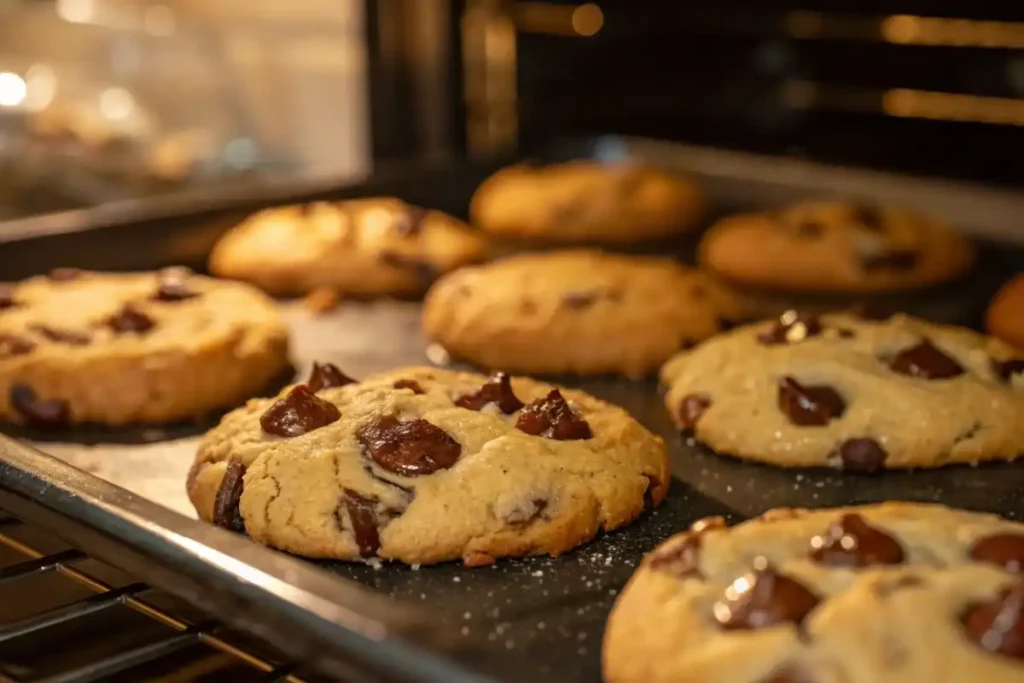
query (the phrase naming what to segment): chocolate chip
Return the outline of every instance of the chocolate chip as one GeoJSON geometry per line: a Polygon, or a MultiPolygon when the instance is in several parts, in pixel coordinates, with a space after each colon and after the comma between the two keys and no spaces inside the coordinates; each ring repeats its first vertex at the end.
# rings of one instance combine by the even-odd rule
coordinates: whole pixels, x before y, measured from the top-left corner
{"type": "Polygon", "coordinates": [[[853,438],[843,442],[838,451],[843,470],[868,473],[882,469],[888,454],[878,442],[869,438],[853,438]]]}
{"type": "Polygon", "coordinates": [[[806,219],[799,222],[796,227],[797,232],[797,236],[803,239],[815,239],[819,237],[823,234],[825,227],[823,223],[817,220],[811,219],[806,219]]]}
{"type": "Polygon", "coordinates": [[[362,426],[356,432],[357,439],[373,461],[384,470],[404,476],[427,475],[454,466],[461,455],[461,445],[440,428],[423,419],[400,421],[394,416],[381,416],[362,426]]]}
{"type": "Polygon", "coordinates": [[[526,505],[514,509],[505,517],[505,521],[512,526],[520,527],[525,526],[542,517],[549,504],[547,500],[537,498],[527,501],[526,505]]]}
{"type": "Polygon", "coordinates": [[[70,410],[67,402],[57,399],[43,400],[38,398],[32,388],[22,385],[13,385],[10,390],[10,402],[15,411],[19,413],[26,423],[32,426],[40,428],[54,428],[66,426],[70,420],[70,410]]]}
{"type": "Polygon", "coordinates": [[[782,623],[801,624],[805,618],[819,603],[819,598],[797,581],[774,572],[761,557],[757,559],[754,571],[734,581],[726,591],[724,597],[713,606],[713,613],[720,626],[727,630],[755,630],[782,623]]]}
{"type": "Polygon", "coordinates": [[[562,300],[562,304],[567,308],[575,310],[581,310],[591,306],[597,301],[597,293],[592,292],[569,292],[563,295],[562,300]]]}
{"type": "Polygon", "coordinates": [[[920,260],[920,252],[913,250],[892,250],[869,254],[861,254],[860,261],[862,269],[869,272],[879,270],[912,270],[920,260]]]}
{"type": "Polygon", "coordinates": [[[899,565],[904,559],[904,553],[900,544],[890,535],[867,524],[861,515],[854,513],[842,515],[826,532],[811,539],[811,556],[815,561],[828,566],[850,568],[877,565],[899,565]]]}
{"type": "Polygon", "coordinates": [[[426,393],[419,383],[414,380],[406,379],[399,379],[392,384],[395,389],[409,389],[415,394],[420,395],[426,393]]]}
{"type": "Polygon", "coordinates": [[[15,297],[15,286],[7,283],[0,283],[0,311],[15,307],[19,304],[18,303],[15,297]]]}
{"type": "Polygon", "coordinates": [[[269,407],[260,418],[260,423],[264,432],[281,437],[294,437],[302,435],[333,423],[340,418],[340,412],[336,406],[318,397],[306,385],[297,385],[289,393],[269,407]]]}
{"type": "Polygon", "coordinates": [[[857,335],[853,330],[846,328],[840,328],[837,330],[839,338],[845,339],[849,339],[853,338],[857,335]]]}
{"type": "Polygon", "coordinates": [[[108,318],[107,325],[119,334],[126,333],[142,334],[148,331],[154,327],[156,323],[153,319],[130,304],[126,304],[118,313],[108,318]]]}
{"type": "Polygon", "coordinates": [[[91,340],[87,334],[61,329],[39,324],[30,325],[30,329],[34,332],[53,342],[74,346],[84,346],[89,344],[91,340]]]}
{"type": "Polygon", "coordinates": [[[0,333],[0,354],[10,356],[16,356],[30,353],[35,348],[35,344],[14,334],[0,333]]]}
{"type": "Polygon", "coordinates": [[[56,268],[47,275],[49,279],[56,282],[65,282],[75,280],[84,275],[85,271],[75,268],[56,268]]]}
{"type": "Polygon", "coordinates": [[[503,414],[512,414],[524,407],[523,403],[515,394],[511,386],[510,378],[506,373],[498,372],[488,379],[477,392],[462,396],[455,401],[456,406],[472,410],[481,410],[489,404],[494,403],[503,414]]]}
{"type": "Polygon", "coordinates": [[[677,414],[677,419],[680,429],[687,434],[692,434],[697,423],[703,414],[712,404],[710,399],[700,395],[692,394],[683,397],[680,402],[677,414]]]}
{"type": "Polygon", "coordinates": [[[393,229],[396,234],[403,237],[411,236],[419,234],[422,229],[423,222],[429,212],[425,209],[421,207],[413,205],[405,205],[402,211],[396,214],[393,223],[393,229]]]}
{"type": "Polygon", "coordinates": [[[580,440],[592,438],[592,432],[586,420],[573,412],[558,389],[554,389],[545,397],[534,401],[525,407],[517,419],[516,428],[528,434],[559,440],[580,440]]]}
{"type": "Polygon", "coordinates": [[[152,298],[164,302],[177,302],[187,300],[200,295],[188,287],[187,280],[192,275],[191,271],[185,268],[167,268],[157,273],[157,289],[152,298]]]}
{"type": "Polygon", "coordinates": [[[787,376],[778,381],[778,406],[789,418],[792,423],[799,426],[825,426],[830,420],[839,418],[845,410],[846,405],[839,393],[827,385],[801,385],[793,377],[787,376]]]}
{"type": "Polygon", "coordinates": [[[1024,583],[1017,583],[1002,590],[992,601],[975,605],[969,608],[962,618],[962,622],[968,637],[986,651],[1018,659],[1024,659],[1024,583]]]}
{"type": "Polygon", "coordinates": [[[245,533],[245,525],[239,509],[239,504],[243,489],[246,467],[241,460],[229,460],[223,477],[217,491],[214,503],[213,523],[217,526],[239,533],[245,533]]]}
{"type": "Polygon", "coordinates": [[[981,538],[972,547],[970,553],[971,558],[983,562],[994,564],[1011,573],[1024,573],[1024,534],[1004,533],[981,538]]]}
{"type": "Polygon", "coordinates": [[[890,366],[895,372],[917,378],[926,379],[942,379],[954,377],[963,374],[964,370],[961,365],[934,345],[929,340],[925,339],[917,345],[901,352],[892,359],[890,366]]]}
{"type": "Polygon", "coordinates": [[[819,317],[813,314],[805,313],[790,310],[785,312],[775,321],[770,329],[760,333],[757,340],[762,344],[769,345],[796,343],[821,334],[823,330],[819,317]]]}
{"type": "Polygon", "coordinates": [[[322,363],[314,362],[310,376],[306,383],[310,391],[317,392],[324,389],[344,386],[350,384],[357,383],[357,380],[347,376],[336,366],[330,363],[322,363]]]}
{"type": "Polygon", "coordinates": [[[350,489],[344,489],[343,502],[351,523],[353,534],[361,556],[365,558],[376,556],[380,546],[377,511],[378,498],[364,496],[350,489]]]}
{"type": "Polygon", "coordinates": [[[992,370],[998,377],[1004,381],[1010,381],[1015,374],[1024,373],[1024,359],[1012,359],[1004,361],[1000,361],[992,359],[991,364],[992,370]]]}
{"type": "Polygon", "coordinates": [[[423,284],[429,284],[437,278],[438,273],[435,267],[430,263],[423,260],[389,251],[382,251],[378,257],[380,262],[391,267],[409,271],[423,284]]]}
{"type": "Polygon", "coordinates": [[[864,228],[873,232],[880,232],[884,230],[884,218],[883,213],[879,208],[866,205],[858,205],[850,208],[850,219],[864,228]]]}

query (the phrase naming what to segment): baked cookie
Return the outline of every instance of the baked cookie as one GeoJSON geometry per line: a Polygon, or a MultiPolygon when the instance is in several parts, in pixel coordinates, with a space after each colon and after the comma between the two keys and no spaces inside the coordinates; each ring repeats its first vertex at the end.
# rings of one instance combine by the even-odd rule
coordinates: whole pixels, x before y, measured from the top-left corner
{"type": "Polygon", "coordinates": [[[704,274],[666,259],[609,255],[597,251],[577,250],[517,256],[450,274],[437,283],[428,294],[423,315],[424,332],[456,356],[482,366],[526,373],[618,373],[640,377],[654,370],[676,351],[716,333],[743,314],[741,304],[735,297],[704,274]]]}
{"type": "Polygon", "coordinates": [[[301,294],[323,287],[358,295],[409,295],[421,293],[438,274],[485,258],[486,243],[462,222],[441,212],[410,205],[393,198],[371,198],[336,202],[322,202],[268,209],[255,214],[225,234],[211,252],[209,270],[216,275],[248,281],[274,294],[301,294]]]}
{"type": "Polygon", "coordinates": [[[986,326],[989,333],[1020,349],[1024,349],[1024,291],[1024,274],[1020,274],[1005,284],[996,295],[991,303],[986,316],[986,326]]]}
{"type": "Polygon", "coordinates": [[[307,383],[285,389],[277,399],[255,400],[226,416],[203,440],[188,479],[188,493],[201,518],[246,534],[259,542],[302,556],[351,560],[381,558],[419,565],[461,558],[468,565],[491,564],[496,557],[563,553],[604,531],[621,527],[664,498],[670,480],[665,444],[621,409],[579,392],[501,374],[490,377],[431,368],[406,368],[355,381],[330,364],[315,366],[307,383]]]}
{"type": "Polygon", "coordinates": [[[881,208],[848,203],[823,201],[802,203],[778,211],[731,216],[714,224],[701,240],[698,257],[703,264],[734,283],[777,290],[813,292],[882,292],[933,285],[951,280],[965,272],[973,262],[975,250],[969,241],[936,219],[910,211],[887,207],[881,208]]]}
{"type": "Polygon", "coordinates": [[[872,471],[884,468],[936,467],[947,464],[1016,459],[1024,442],[1024,358],[1007,345],[963,328],[938,325],[901,315],[875,322],[847,314],[817,316],[788,312],[776,320],[757,323],[728,332],[670,360],[662,370],[662,380],[669,389],[665,401],[678,426],[718,452],[780,466],[827,466],[858,471],[872,471]]]}
{"type": "Polygon", "coordinates": [[[694,182],[656,168],[632,164],[607,165],[589,161],[575,161],[540,167],[522,164],[500,170],[482,183],[472,198],[470,213],[472,223],[485,231],[498,236],[556,243],[626,244],[668,237],[695,228],[703,216],[705,203],[703,191],[694,182]]]}
{"type": "Polygon", "coordinates": [[[923,504],[887,503],[879,505],[817,510],[779,509],[728,529],[721,518],[703,520],[649,554],[618,599],[609,620],[604,643],[604,670],[606,683],[1009,683],[1024,679],[1024,525],[988,515],[923,504]]]}
{"type": "Polygon", "coordinates": [[[270,299],[249,286],[197,276],[184,269],[169,269],[155,273],[100,273],[59,268],[48,275],[0,286],[0,419],[27,423],[36,427],[58,427],[72,423],[97,423],[116,425],[138,421],[175,421],[238,405],[278,377],[287,366],[287,330],[270,299]]]}

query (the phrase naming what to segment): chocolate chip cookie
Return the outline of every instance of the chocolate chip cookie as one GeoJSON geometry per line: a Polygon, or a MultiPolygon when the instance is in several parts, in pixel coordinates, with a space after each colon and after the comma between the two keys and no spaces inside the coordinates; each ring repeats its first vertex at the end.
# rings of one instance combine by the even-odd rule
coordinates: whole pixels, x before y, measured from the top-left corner
{"type": "Polygon", "coordinates": [[[627,244],[668,237],[695,228],[704,214],[704,193],[694,182],[655,168],[634,164],[604,164],[588,161],[572,162],[543,166],[521,164],[500,170],[481,185],[472,198],[471,219],[474,225],[491,234],[508,238],[567,244],[627,244]]]}
{"type": "Polygon", "coordinates": [[[1021,453],[1024,436],[1024,355],[999,341],[962,328],[932,324],[900,314],[878,322],[847,314],[815,316],[791,311],[774,320],[743,326],[677,355],[664,366],[661,379],[669,389],[665,401],[679,428],[721,453],[780,466],[827,466],[856,471],[939,466],[952,463],[977,463],[988,460],[1013,460],[1021,453]]]}
{"type": "Polygon", "coordinates": [[[964,273],[972,264],[975,251],[970,242],[938,220],[912,211],[839,202],[807,202],[777,211],[732,216],[719,221],[704,235],[699,248],[699,257],[702,264],[735,283],[775,290],[810,292],[883,292],[933,285],[949,281],[964,273]]]}
{"type": "Polygon", "coordinates": [[[482,260],[486,251],[485,241],[462,222],[441,212],[420,208],[393,198],[370,198],[336,202],[322,202],[264,210],[252,216],[231,230],[218,242],[210,256],[209,269],[215,275],[248,281],[274,294],[302,294],[320,288],[331,288],[343,294],[368,295],[410,295],[422,293],[438,275],[470,262],[482,260]]]}
{"type": "Polygon", "coordinates": [[[704,274],[666,259],[617,256],[584,249],[513,257],[487,265],[465,269],[445,277],[428,293],[423,316],[424,333],[456,356],[485,367],[528,373],[618,373],[640,377],[656,369],[668,356],[731,325],[742,313],[742,305],[732,294],[704,274]]]}
{"type": "Polygon", "coordinates": [[[202,415],[215,409],[233,407],[264,388],[287,367],[287,331],[271,300],[250,286],[197,276],[184,269],[170,269],[154,273],[99,273],[60,268],[47,275],[0,286],[0,419],[25,423],[38,428],[57,428],[73,423],[123,424],[138,421],[172,421],[202,415]]]}
{"type": "Polygon", "coordinates": [[[417,565],[461,558],[467,565],[490,564],[497,557],[563,553],[599,533],[626,525],[665,497],[669,475],[665,444],[622,410],[583,393],[502,374],[487,376],[428,368],[405,368],[356,381],[332,365],[316,365],[306,383],[285,389],[276,399],[254,401],[230,414],[204,438],[187,482],[188,493],[201,518],[248,535],[259,542],[306,557],[358,560],[388,559],[417,565]]]}
{"type": "Polygon", "coordinates": [[[819,510],[779,509],[728,529],[721,518],[703,520],[650,552],[619,598],[609,620],[604,643],[604,670],[606,683],[950,683],[1011,683],[1024,679],[1024,525],[988,515],[923,504],[887,503],[879,505],[819,510]]]}
{"type": "Polygon", "coordinates": [[[1019,349],[1024,349],[1024,291],[1024,274],[1020,274],[1005,284],[999,291],[991,303],[986,316],[986,325],[990,334],[1003,340],[1019,349]]]}

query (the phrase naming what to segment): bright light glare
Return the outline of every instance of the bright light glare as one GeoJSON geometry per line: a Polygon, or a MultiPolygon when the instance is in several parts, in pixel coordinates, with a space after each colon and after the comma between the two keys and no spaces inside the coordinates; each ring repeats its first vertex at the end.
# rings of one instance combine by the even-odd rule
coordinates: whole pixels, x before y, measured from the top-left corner
{"type": "Polygon", "coordinates": [[[63,19],[70,22],[83,23],[88,23],[93,19],[95,12],[95,5],[94,0],[57,0],[56,5],[56,13],[63,19]]]}
{"type": "Polygon", "coordinates": [[[0,72],[0,106],[16,106],[22,103],[25,99],[27,95],[27,87],[23,78],[16,74],[9,72],[0,72]]]}
{"type": "Polygon", "coordinates": [[[133,96],[126,90],[122,88],[109,88],[101,93],[99,101],[99,108],[102,114],[107,118],[111,120],[123,120],[129,118],[132,114],[135,108],[135,104],[133,96]]]}

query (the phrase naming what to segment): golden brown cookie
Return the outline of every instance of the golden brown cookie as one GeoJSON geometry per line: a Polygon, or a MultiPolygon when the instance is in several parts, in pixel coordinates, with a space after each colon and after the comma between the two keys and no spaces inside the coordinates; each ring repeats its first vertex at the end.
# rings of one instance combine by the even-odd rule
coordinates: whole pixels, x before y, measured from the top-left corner
{"type": "Polygon", "coordinates": [[[197,276],[184,269],[170,269],[156,273],[100,273],[61,269],[44,276],[0,287],[0,419],[26,422],[37,427],[55,427],[84,422],[117,425],[138,421],[170,421],[202,415],[216,409],[234,407],[262,389],[287,367],[287,331],[271,299],[247,285],[197,276]]]}
{"type": "Polygon", "coordinates": [[[1024,349],[1024,273],[1012,279],[1003,286],[992,301],[986,315],[986,324],[988,332],[1019,349],[1024,349]]]}
{"type": "Polygon", "coordinates": [[[703,192],[694,182],[656,168],[633,164],[604,164],[588,161],[575,161],[539,167],[523,164],[502,169],[485,181],[474,194],[471,205],[471,220],[477,227],[496,236],[565,244],[626,244],[668,237],[695,228],[703,215],[705,202],[703,192]]]}
{"type": "Polygon", "coordinates": [[[621,409],[582,393],[520,378],[493,377],[428,368],[406,368],[355,381],[331,365],[316,366],[307,384],[285,389],[277,399],[256,400],[230,414],[204,438],[188,480],[188,493],[201,518],[249,535],[253,540],[303,556],[355,560],[390,559],[415,564],[461,559],[468,565],[490,564],[497,557],[563,553],[599,533],[629,524],[645,509],[645,496],[655,505],[664,498],[670,479],[665,444],[621,409]]]}
{"type": "Polygon", "coordinates": [[[1024,444],[1024,360],[1018,352],[999,341],[960,327],[938,325],[901,315],[879,322],[844,314],[817,316],[790,312],[775,320],[748,325],[725,333],[671,359],[662,370],[662,380],[667,387],[666,404],[678,426],[718,452],[783,467],[834,467],[856,471],[925,467],[1018,458],[1024,444]]]}
{"type": "Polygon", "coordinates": [[[371,295],[409,295],[423,292],[438,275],[468,263],[482,260],[486,253],[486,243],[462,222],[439,211],[423,209],[392,198],[370,198],[336,202],[321,202],[264,210],[250,217],[227,233],[216,245],[210,257],[209,270],[216,275],[248,281],[274,294],[302,294],[318,288],[331,288],[342,294],[371,295]]]}
{"type": "Polygon", "coordinates": [[[647,556],[617,601],[606,630],[603,654],[605,683],[1009,683],[1024,679],[1024,525],[989,515],[924,504],[886,503],[878,505],[819,510],[779,509],[728,529],[720,518],[704,520],[666,542],[647,556]]]}
{"type": "Polygon", "coordinates": [[[883,292],[933,285],[949,281],[964,273],[973,263],[975,250],[969,241],[938,220],[915,212],[888,207],[875,207],[844,202],[821,202],[800,203],[778,211],[732,216],[718,221],[703,237],[699,249],[701,263],[730,281],[743,285],[779,290],[809,292],[883,292]]]}
{"type": "Polygon", "coordinates": [[[734,296],[705,274],[665,259],[611,255],[589,250],[574,250],[517,256],[456,272],[440,280],[427,295],[422,324],[426,335],[457,356],[484,367],[527,373],[617,373],[638,377],[650,373],[675,352],[708,337],[736,321],[742,314],[742,305],[734,296]]]}

